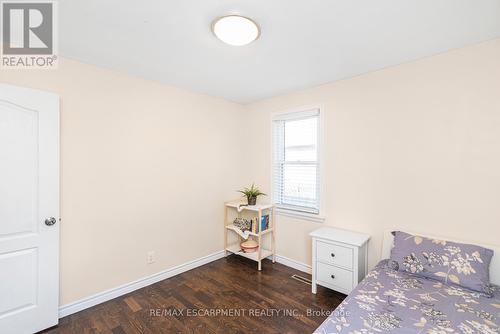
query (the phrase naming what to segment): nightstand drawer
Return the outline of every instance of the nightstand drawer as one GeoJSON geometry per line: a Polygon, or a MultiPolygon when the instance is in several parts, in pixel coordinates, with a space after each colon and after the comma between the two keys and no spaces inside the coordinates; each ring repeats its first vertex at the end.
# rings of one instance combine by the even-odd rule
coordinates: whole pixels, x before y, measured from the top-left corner
{"type": "Polygon", "coordinates": [[[353,269],[353,252],[351,248],[344,247],[340,246],[319,241],[317,241],[316,251],[318,261],[328,264],[339,266],[348,269],[353,269]]]}
{"type": "Polygon", "coordinates": [[[318,281],[322,282],[334,287],[340,288],[341,291],[351,291],[353,287],[353,272],[348,270],[333,266],[322,263],[318,263],[317,268],[317,275],[318,281]]]}

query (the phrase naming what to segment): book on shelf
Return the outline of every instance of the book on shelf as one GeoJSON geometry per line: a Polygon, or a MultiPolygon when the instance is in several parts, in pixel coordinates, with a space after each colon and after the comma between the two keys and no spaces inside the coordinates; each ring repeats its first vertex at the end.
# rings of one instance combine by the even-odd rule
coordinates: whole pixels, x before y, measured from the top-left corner
{"type": "Polygon", "coordinates": [[[268,229],[269,227],[269,215],[263,215],[261,218],[260,231],[264,231],[268,229]]]}
{"type": "Polygon", "coordinates": [[[269,215],[263,215],[260,222],[258,221],[258,217],[256,217],[252,218],[252,233],[258,234],[259,233],[268,229],[269,227],[269,215]]]}

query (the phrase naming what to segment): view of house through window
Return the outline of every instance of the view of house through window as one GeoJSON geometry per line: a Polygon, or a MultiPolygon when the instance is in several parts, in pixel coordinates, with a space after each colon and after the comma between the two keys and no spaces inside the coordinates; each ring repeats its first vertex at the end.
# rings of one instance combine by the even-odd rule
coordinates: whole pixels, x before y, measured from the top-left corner
{"type": "Polygon", "coordinates": [[[281,208],[318,214],[319,211],[319,109],[314,109],[298,112],[279,115],[273,118],[273,198],[276,205],[281,208]]]}

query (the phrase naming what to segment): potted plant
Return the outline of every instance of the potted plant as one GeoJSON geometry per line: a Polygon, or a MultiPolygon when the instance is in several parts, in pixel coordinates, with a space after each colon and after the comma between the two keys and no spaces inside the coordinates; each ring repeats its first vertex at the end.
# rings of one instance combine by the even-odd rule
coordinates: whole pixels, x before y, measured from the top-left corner
{"type": "Polygon", "coordinates": [[[266,196],[266,194],[261,192],[258,187],[255,186],[255,184],[252,184],[251,187],[247,188],[242,189],[244,190],[239,190],[239,192],[243,194],[247,197],[248,205],[256,205],[256,201],[258,196],[266,196]]]}

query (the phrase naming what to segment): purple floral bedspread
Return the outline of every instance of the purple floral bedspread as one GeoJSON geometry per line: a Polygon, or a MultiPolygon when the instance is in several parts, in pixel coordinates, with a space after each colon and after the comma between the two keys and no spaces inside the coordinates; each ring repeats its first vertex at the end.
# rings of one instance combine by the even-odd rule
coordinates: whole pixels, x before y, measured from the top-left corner
{"type": "Polygon", "coordinates": [[[500,334],[500,288],[495,286],[492,299],[483,294],[464,289],[454,285],[448,285],[431,279],[421,278],[402,272],[394,271],[387,266],[387,260],[384,260],[372,271],[323,323],[314,333],[363,334],[395,333],[442,334],[500,334]]]}

